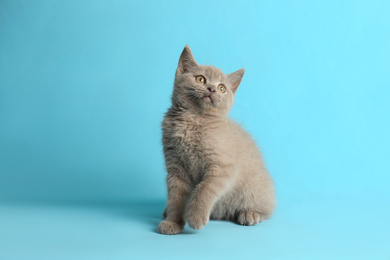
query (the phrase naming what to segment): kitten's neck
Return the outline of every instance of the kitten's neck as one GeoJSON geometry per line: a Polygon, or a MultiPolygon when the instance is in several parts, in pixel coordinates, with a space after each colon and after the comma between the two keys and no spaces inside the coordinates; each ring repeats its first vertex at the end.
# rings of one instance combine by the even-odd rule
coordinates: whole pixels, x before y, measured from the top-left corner
{"type": "Polygon", "coordinates": [[[191,115],[200,117],[205,118],[214,119],[212,120],[219,119],[226,119],[227,117],[227,115],[223,114],[221,114],[219,110],[218,112],[212,110],[192,109],[187,108],[182,106],[177,106],[179,105],[172,104],[171,108],[169,109],[169,113],[173,115],[191,114],[191,115]]]}

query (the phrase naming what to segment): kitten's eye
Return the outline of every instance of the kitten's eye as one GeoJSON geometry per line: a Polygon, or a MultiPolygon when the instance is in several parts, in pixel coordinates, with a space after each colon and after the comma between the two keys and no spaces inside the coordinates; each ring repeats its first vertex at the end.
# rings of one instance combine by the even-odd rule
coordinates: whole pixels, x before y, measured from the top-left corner
{"type": "Polygon", "coordinates": [[[196,78],[195,78],[198,83],[203,83],[203,85],[206,81],[206,79],[202,76],[196,76],[196,78]]]}
{"type": "Polygon", "coordinates": [[[223,93],[227,92],[226,91],[226,89],[224,85],[220,84],[218,87],[219,90],[223,93]]]}

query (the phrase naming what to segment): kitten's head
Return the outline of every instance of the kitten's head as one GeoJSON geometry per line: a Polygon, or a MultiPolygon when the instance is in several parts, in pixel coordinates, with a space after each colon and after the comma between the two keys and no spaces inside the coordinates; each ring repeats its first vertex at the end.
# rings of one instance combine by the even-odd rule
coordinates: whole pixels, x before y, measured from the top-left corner
{"type": "Polygon", "coordinates": [[[203,114],[226,115],[232,106],[233,104],[235,94],[243,76],[245,70],[241,69],[233,73],[226,75],[220,70],[213,66],[203,66],[197,64],[193,56],[190,48],[186,46],[181,54],[176,72],[174,90],[172,97],[172,101],[173,105],[186,109],[192,112],[203,114]]]}

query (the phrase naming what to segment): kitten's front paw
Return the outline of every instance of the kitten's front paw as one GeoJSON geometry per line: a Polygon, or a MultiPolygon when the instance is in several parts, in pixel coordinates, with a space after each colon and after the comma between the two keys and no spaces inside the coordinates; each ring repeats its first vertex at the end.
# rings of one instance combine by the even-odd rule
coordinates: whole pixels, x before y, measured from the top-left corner
{"type": "Polygon", "coordinates": [[[167,221],[165,220],[161,222],[158,227],[159,234],[172,235],[180,233],[183,228],[184,227],[174,222],[170,221],[167,221]]]}
{"type": "Polygon", "coordinates": [[[264,220],[265,220],[264,216],[262,215],[258,212],[250,210],[243,210],[241,211],[240,211],[237,217],[237,222],[242,225],[248,225],[246,226],[255,225],[264,220]]]}
{"type": "Polygon", "coordinates": [[[209,214],[200,210],[201,211],[197,211],[189,210],[186,215],[186,221],[187,221],[189,226],[194,229],[196,230],[201,229],[209,222],[209,214]]]}

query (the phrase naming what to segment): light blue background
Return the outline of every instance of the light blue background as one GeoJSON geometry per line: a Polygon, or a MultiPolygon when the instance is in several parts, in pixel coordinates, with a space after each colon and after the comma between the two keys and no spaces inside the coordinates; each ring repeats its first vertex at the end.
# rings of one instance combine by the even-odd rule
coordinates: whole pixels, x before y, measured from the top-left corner
{"type": "Polygon", "coordinates": [[[125,259],[130,257],[173,258],[186,254],[185,259],[204,257],[208,254],[215,258],[240,257],[274,259],[390,259],[390,227],[390,151],[390,77],[390,5],[388,1],[68,1],[24,1],[0,1],[0,199],[3,206],[0,254],[5,259],[39,258],[56,259],[67,256],[76,259],[125,259]],[[230,116],[240,122],[257,140],[277,187],[279,206],[274,218],[255,227],[247,228],[224,222],[212,222],[203,230],[188,236],[165,237],[155,233],[166,196],[164,165],[160,140],[160,122],[169,105],[174,75],[179,56],[185,44],[189,44],[198,63],[214,65],[229,73],[245,66],[246,72],[230,116]],[[190,244],[206,249],[192,251],[190,244]],[[76,243],[73,237],[76,233],[82,243],[76,243]],[[178,242],[180,250],[172,248],[178,242]]]}

